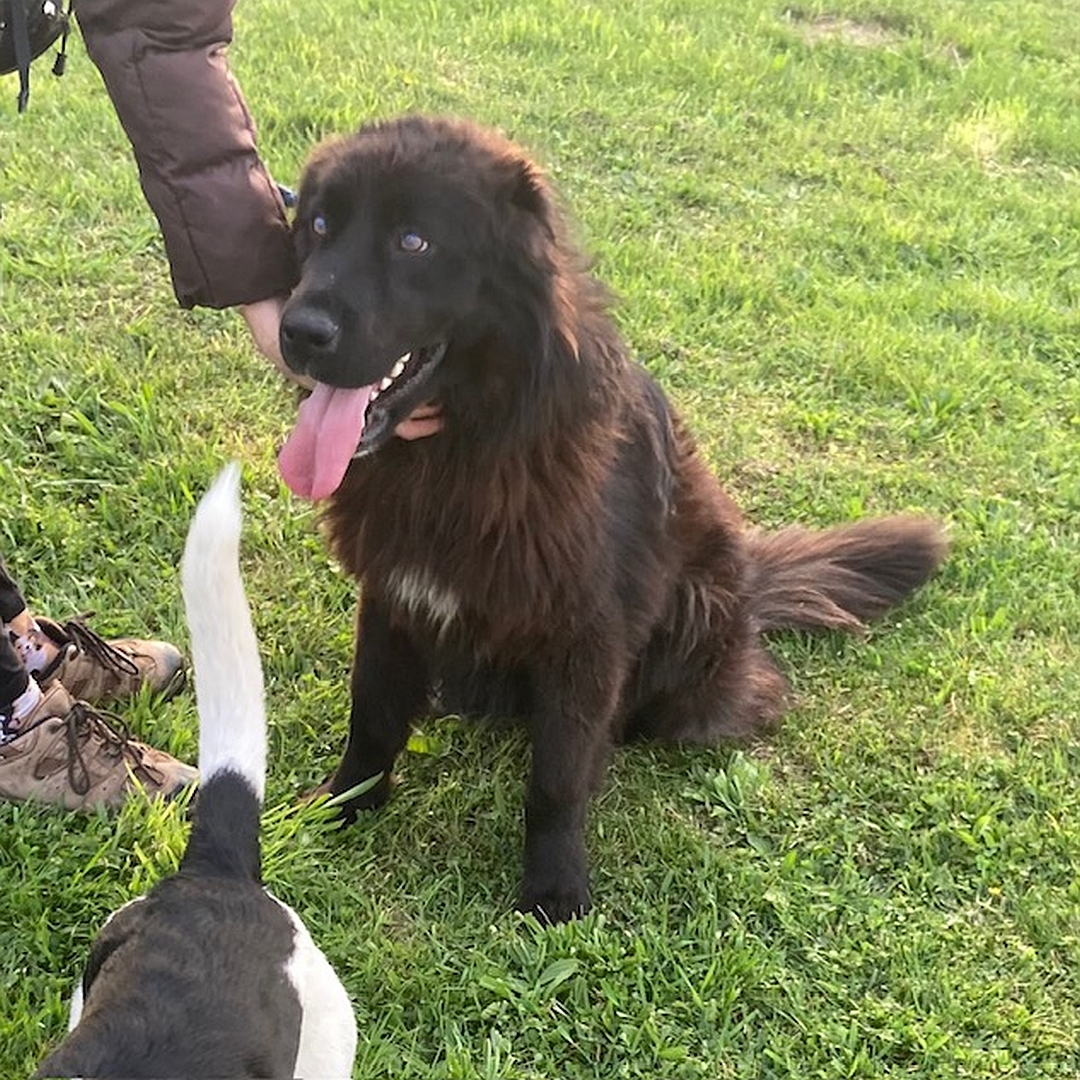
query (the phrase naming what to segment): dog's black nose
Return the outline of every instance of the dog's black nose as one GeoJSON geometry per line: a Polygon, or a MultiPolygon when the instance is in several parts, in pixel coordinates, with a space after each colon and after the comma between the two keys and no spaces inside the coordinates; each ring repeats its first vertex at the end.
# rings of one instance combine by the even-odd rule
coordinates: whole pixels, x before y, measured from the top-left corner
{"type": "Polygon", "coordinates": [[[280,326],[280,343],[283,355],[289,363],[317,360],[334,351],[340,335],[340,324],[332,314],[318,308],[299,306],[285,311],[280,326]]]}

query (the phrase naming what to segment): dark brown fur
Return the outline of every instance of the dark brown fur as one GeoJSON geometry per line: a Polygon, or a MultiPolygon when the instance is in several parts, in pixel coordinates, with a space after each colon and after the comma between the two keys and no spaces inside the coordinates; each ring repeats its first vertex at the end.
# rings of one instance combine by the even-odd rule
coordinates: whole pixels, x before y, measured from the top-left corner
{"type": "MultiPolygon", "coordinates": [[[[317,150],[302,186],[297,230],[305,274],[286,314],[285,353],[293,367],[335,385],[357,385],[385,373],[401,350],[440,339],[450,346],[430,381],[395,405],[400,416],[427,396],[442,402],[446,428],[437,437],[412,443],[391,439],[352,465],[325,513],[333,550],[362,585],[349,741],[329,788],[337,793],[390,766],[438,687],[446,707],[519,713],[530,727],[533,755],[527,802],[523,908],[557,921],[586,909],[589,898],[582,830],[589,793],[601,777],[611,742],[632,736],[710,743],[753,736],[772,725],[783,709],[786,685],[763,644],[762,631],[785,627],[860,628],[924,583],[944,557],[945,541],[937,523],[915,518],[886,518],[817,532],[792,528],[770,536],[747,527],[655,382],[630,357],[608,313],[606,292],[584,269],[544,178],[523,152],[496,134],[459,122],[414,117],[371,127],[317,150]],[[424,265],[383,257],[380,238],[404,227],[434,239],[424,265]],[[304,322],[314,317],[336,330],[332,347],[307,348],[304,322]],[[308,222],[334,206],[333,228],[317,242],[307,234],[308,222]]],[[[381,803],[390,790],[386,779],[349,809],[381,803]]]]}

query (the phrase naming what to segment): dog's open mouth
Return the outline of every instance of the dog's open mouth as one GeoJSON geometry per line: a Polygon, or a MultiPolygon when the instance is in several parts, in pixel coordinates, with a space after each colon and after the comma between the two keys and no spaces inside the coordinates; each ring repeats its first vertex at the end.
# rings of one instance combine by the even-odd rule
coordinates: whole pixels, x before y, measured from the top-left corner
{"type": "Polygon", "coordinates": [[[281,476],[296,495],[315,501],[328,498],[339,486],[353,458],[373,453],[392,436],[394,427],[422,402],[426,385],[447,350],[446,342],[409,351],[398,359],[389,373],[377,384],[354,388],[317,383],[310,396],[301,403],[296,426],[281,450],[278,460],[281,476]]]}
{"type": "Polygon", "coordinates": [[[379,448],[397,424],[422,402],[422,393],[433,372],[446,353],[447,343],[440,343],[433,346],[416,349],[401,356],[396,362],[390,373],[372,390],[365,413],[363,428],[353,457],[363,456],[379,448]]]}

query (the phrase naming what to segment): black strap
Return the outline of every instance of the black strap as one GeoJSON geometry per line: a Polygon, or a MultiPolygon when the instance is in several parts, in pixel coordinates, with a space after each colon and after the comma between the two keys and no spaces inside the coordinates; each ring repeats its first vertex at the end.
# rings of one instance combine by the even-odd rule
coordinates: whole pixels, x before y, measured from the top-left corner
{"type": "Polygon", "coordinates": [[[60,46],[53,65],[52,74],[58,77],[63,75],[66,67],[67,52],[66,52],[71,23],[70,2],[68,10],[63,13],[63,26],[60,46]]]}
{"type": "MultiPolygon", "coordinates": [[[[24,0],[10,0],[10,23],[16,68],[19,74],[20,88],[18,98],[18,113],[26,111],[29,97],[29,81],[30,65],[33,58],[31,54],[27,9],[24,0]]],[[[52,69],[54,75],[59,76],[64,73],[67,57],[67,46],[71,25],[71,9],[69,0],[66,10],[61,7],[59,16],[61,29],[60,44],[52,69]]]]}
{"type": "Polygon", "coordinates": [[[12,0],[10,7],[13,43],[16,66],[19,76],[20,87],[17,100],[19,113],[25,112],[29,96],[29,82],[30,52],[26,10],[23,0],[12,0]]]}

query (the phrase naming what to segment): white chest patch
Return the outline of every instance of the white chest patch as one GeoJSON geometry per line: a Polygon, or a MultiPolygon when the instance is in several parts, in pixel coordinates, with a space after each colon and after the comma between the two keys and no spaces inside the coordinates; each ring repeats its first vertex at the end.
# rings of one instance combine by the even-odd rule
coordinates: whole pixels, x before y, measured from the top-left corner
{"type": "Polygon", "coordinates": [[[444,632],[459,615],[461,608],[460,600],[454,591],[441,585],[426,570],[411,568],[395,568],[390,575],[387,584],[387,593],[414,618],[425,618],[433,624],[440,633],[444,632]]]}

